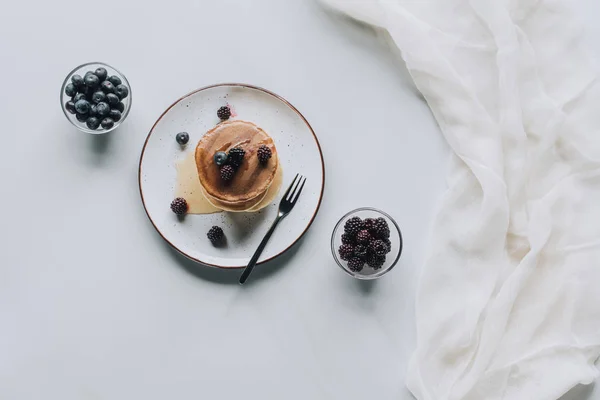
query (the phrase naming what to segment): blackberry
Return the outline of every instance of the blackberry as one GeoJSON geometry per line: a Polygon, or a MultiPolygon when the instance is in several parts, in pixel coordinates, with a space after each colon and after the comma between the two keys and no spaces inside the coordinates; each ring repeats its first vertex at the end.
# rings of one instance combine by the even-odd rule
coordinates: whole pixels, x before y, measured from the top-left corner
{"type": "Polygon", "coordinates": [[[217,114],[218,118],[223,121],[226,120],[228,120],[231,116],[231,111],[229,107],[230,106],[223,106],[218,109],[217,114]]]}
{"type": "Polygon", "coordinates": [[[384,241],[379,239],[370,242],[369,247],[369,249],[373,255],[384,256],[388,253],[388,248],[384,241]]]}
{"type": "Polygon", "coordinates": [[[367,230],[363,229],[357,233],[356,239],[357,243],[366,245],[367,244],[371,241],[371,236],[369,232],[367,230]]]}
{"type": "Polygon", "coordinates": [[[366,218],[363,222],[364,229],[369,231],[373,230],[373,229],[375,225],[375,219],[371,218],[366,218]]]}
{"type": "Polygon", "coordinates": [[[376,270],[380,269],[384,264],[386,260],[386,259],[385,255],[381,256],[379,255],[373,254],[368,257],[367,261],[367,265],[376,270]]]}
{"type": "Polygon", "coordinates": [[[242,163],[245,155],[245,151],[241,148],[240,147],[236,147],[231,149],[230,149],[228,153],[228,163],[236,168],[238,168],[242,163]]]}
{"type": "Polygon", "coordinates": [[[368,250],[367,246],[360,244],[355,247],[354,248],[354,256],[358,257],[362,259],[363,259],[367,256],[368,250]]]}
{"type": "Polygon", "coordinates": [[[233,179],[235,171],[233,167],[230,165],[224,165],[220,170],[220,175],[222,180],[226,182],[227,182],[233,179]]]}
{"type": "Polygon", "coordinates": [[[183,215],[187,213],[188,207],[187,201],[183,198],[179,197],[175,199],[171,203],[170,207],[173,212],[177,215],[183,215]]]}
{"type": "Polygon", "coordinates": [[[224,238],[225,237],[224,232],[222,228],[218,226],[214,226],[208,231],[207,235],[208,239],[214,244],[217,244],[221,242],[224,238]]]}
{"type": "Polygon", "coordinates": [[[352,217],[345,222],[344,229],[345,233],[347,233],[353,235],[357,234],[363,227],[363,221],[358,217],[352,217]]]}
{"type": "Polygon", "coordinates": [[[383,217],[382,219],[381,217],[376,220],[375,221],[374,226],[371,231],[372,235],[380,239],[385,239],[389,238],[390,234],[390,230],[387,222],[383,217]]]}
{"type": "Polygon", "coordinates": [[[341,240],[343,244],[353,244],[355,243],[355,239],[354,236],[346,233],[345,233],[341,235],[341,240]]]}
{"type": "Polygon", "coordinates": [[[360,272],[363,268],[364,264],[364,260],[358,257],[353,257],[355,258],[351,258],[348,262],[348,267],[351,271],[356,272],[360,272]]]}
{"type": "Polygon", "coordinates": [[[390,242],[389,238],[385,238],[387,239],[382,239],[385,244],[386,244],[387,248],[387,253],[391,252],[391,240],[390,242]]]}
{"type": "Polygon", "coordinates": [[[272,157],[272,153],[271,149],[267,146],[266,145],[262,145],[258,148],[257,152],[257,156],[260,162],[264,164],[268,162],[268,160],[272,157]]]}
{"type": "Polygon", "coordinates": [[[342,244],[338,249],[338,253],[341,259],[345,261],[347,261],[353,256],[354,252],[354,248],[352,245],[348,244],[342,244]]]}

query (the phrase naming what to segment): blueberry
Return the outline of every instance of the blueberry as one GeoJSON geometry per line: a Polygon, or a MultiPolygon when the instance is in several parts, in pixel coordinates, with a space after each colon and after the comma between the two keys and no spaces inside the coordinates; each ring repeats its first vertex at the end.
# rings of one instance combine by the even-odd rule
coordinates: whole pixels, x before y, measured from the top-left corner
{"type": "Polygon", "coordinates": [[[69,101],[65,103],[65,108],[69,113],[74,114],[76,113],[75,106],[74,102],[73,101],[69,101]]]}
{"type": "Polygon", "coordinates": [[[119,96],[120,99],[123,99],[127,97],[129,93],[129,89],[125,85],[121,84],[119,85],[117,85],[115,89],[115,93],[119,96]]]}
{"type": "Polygon", "coordinates": [[[108,74],[106,69],[102,67],[100,67],[95,70],[94,74],[99,78],[100,82],[106,80],[108,74]]]}
{"type": "Polygon", "coordinates": [[[122,113],[124,112],[125,107],[124,103],[120,102],[116,104],[117,105],[113,107],[118,110],[122,113]]]}
{"type": "Polygon", "coordinates": [[[75,103],[75,109],[77,113],[82,114],[87,114],[90,110],[90,103],[86,100],[80,100],[75,103]]]}
{"type": "Polygon", "coordinates": [[[214,162],[219,166],[225,165],[228,159],[228,154],[222,151],[218,151],[220,152],[216,152],[214,156],[214,162]]]}
{"type": "Polygon", "coordinates": [[[109,105],[114,106],[118,104],[120,100],[118,96],[113,93],[109,93],[106,95],[106,99],[109,105]]]}
{"type": "Polygon", "coordinates": [[[111,118],[107,117],[102,120],[101,123],[102,128],[107,129],[109,129],[113,127],[114,126],[114,122],[111,118]]]}
{"type": "Polygon", "coordinates": [[[86,114],[76,114],[76,119],[80,122],[85,123],[87,120],[89,116],[86,114]]]}
{"type": "Polygon", "coordinates": [[[96,104],[92,104],[90,107],[89,117],[90,116],[97,116],[98,114],[97,110],[97,106],[96,104]]]}
{"type": "Polygon", "coordinates": [[[88,128],[93,130],[97,129],[100,125],[100,120],[96,117],[90,117],[86,119],[86,124],[88,128]]]}
{"type": "Polygon", "coordinates": [[[77,93],[72,99],[73,102],[75,103],[80,100],[85,100],[86,98],[86,97],[85,93],[77,93]]]}
{"type": "Polygon", "coordinates": [[[107,103],[103,102],[101,102],[97,104],[97,113],[98,115],[103,117],[106,116],[110,113],[110,107],[107,103]]]}
{"type": "Polygon", "coordinates": [[[121,79],[117,76],[113,75],[108,78],[108,81],[112,83],[114,86],[118,86],[118,85],[122,84],[122,83],[121,79]]]}
{"type": "Polygon", "coordinates": [[[66,95],[71,97],[77,94],[77,90],[74,84],[70,83],[65,86],[65,93],[66,95]]]}
{"type": "Polygon", "coordinates": [[[183,145],[187,144],[189,140],[189,134],[186,132],[181,132],[176,135],[176,140],[178,144],[183,145]]]}
{"type": "Polygon", "coordinates": [[[100,81],[98,77],[92,73],[88,74],[86,74],[85,78],[84,76],[85,85],[90,88],[94,88],[98,86],[100,83],[100,81]]]}
{"type": "Polygon", "coordinates": [[[103,81],[101,85],[101,89],[106,93],[115,93],[115,86],[109,81],[103,81]]]}
{"type": "Polygon", "coordinates": [[[122,114],[119,110],[115,109],[111,109],[109,116],[111,118],[116,122],[117,122],[122,119],[122,114]]]}
{"type": "Polygon", "coordinates": [[[82,77],[78,74],[74,74],[71,78],[71,80],[73,84],[76,88],[80,88],[84,86],[84,81],[82,77]]]}
{"type": "Polygon", "coordinates": [[[92,96],[92,102],[97,104],[101,102],[105,102],[106,100],[106,95],[104,92],[100,91],[96,91],[92,96]]]}

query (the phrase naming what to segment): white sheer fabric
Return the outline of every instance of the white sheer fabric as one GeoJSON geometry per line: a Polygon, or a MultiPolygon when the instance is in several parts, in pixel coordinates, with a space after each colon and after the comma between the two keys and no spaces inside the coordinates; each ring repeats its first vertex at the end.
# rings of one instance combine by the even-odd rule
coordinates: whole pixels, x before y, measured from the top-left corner
{"type": "Polygon", "coordinates": [[[408,387],[419,400],[556,399],[577,383],[590,383],[599,373],[594,365],[600,351],[600,94],[596,70],[584,47],[579,26],[570,13],[567,0],[443,0],[412,1],[388,0],[323,0],[352,17],[385,29],[401,52],[414,81],[427,100],[455,157],[449,170],[449,187],[435,224],[429,257],[418,288],[416,312],[418,342],[409,367],[408,387]]]}

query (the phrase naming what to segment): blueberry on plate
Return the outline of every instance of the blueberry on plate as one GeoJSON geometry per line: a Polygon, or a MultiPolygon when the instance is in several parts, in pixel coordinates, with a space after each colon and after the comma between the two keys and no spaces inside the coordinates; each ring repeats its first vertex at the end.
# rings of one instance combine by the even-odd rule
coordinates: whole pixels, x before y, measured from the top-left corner
{"type": "Polygon", "coordinates": [[[92,73],[88,74],[86,74],[85,78],[84,76],[85,85],[90,88],[96,88],[100,83],[100,81],[98,77],[92,73]]]}
{"type": "Polygon", "coordinates": [[[86,124],[88,128],[93,130],[97,129],[100,125],[100,119],[96,117],[90,117],[86,119],[86,124]]]}
{"type": "Polygon", "coordinates": [[[92,104],[90,107],[89,117],[90,116],[96,116],[98,115],[97,110],[97,106],[96,104],[92,104]]]}
{"type": "Polygon", "coordinates": [[[72,83],[70,83],[65,86],[65,94],[68,96],[72,97],[76,95],[77,94],[77,90],[74,84],[72,83]]]}
{"type": "Polygon", "coordinates": [[[89,117],[87,114],[76,114],[76,119],[80,122],[85,123],[89,117]]]}
{"type": "Polygon", "coordinates": [[[110,129],[114,126],[114,122],[111,118],[107,117],[101,121],[101,124],[102,128],[106,129],[110,129]]]}
{"type": "Polygon", "coordinates": [[[213,157],[213,159],[216,165],[221,166],[225,165],[226,164],[228,160],[228,156],[226,152],[221,151],[217,151],[213,157]]]}
{"type": "Polygon", "coordinates": [[[114,86],[118,86],[118,85],[122,84],[122,83],[121,79],[117,76],[113,75],[108,78],[108,81],[112,83],[114,86]]]}
{"type": "Polygon", "coordinates": [[[122,113],[124,112],[125,107],[124,103],[120,102],[118,103],[113,107],[122,113]]]}
{"type": "Polygon", "coordinates": [[[83,100],[80,100],[75,103],[75,109],[77,113],[82,114],[87,114],[90,110],[90,104],[87,100],[81,99],[83,100]]]}
{"type": "Polygon", "coordinates": [[[106,99],[109,105],[114,106],[118,104],[120,100],[118,96],[113,93],[109,93],[106,95],[106,99]]]}
{"type": "Polygon", "coordinates": [[[80,100],[85,100],[86,98],[86,97],[85,93],[78,93],[73,96],[72,101],[75,103],[80,100]]]}
{"type": "Polygon", "coordinates": [[[92,96],[92,101],[97,104],[101,102],[105,102],[107,99],[107,98],[106,94],[102,91],[96,91],[92,96]]]}
{"type": "Polygon", "coordinates": [[[189,140],[189,134],[186,132],[181,132],[176,135],[176,140],[178,144],[183,145],[187,144],[189,140]]]}
{"type": "Polygon", "coordinates": [[[126,98],[129,94],[129,90],[126,85],[121,84],[119,85],[117,85],[115,89],[115,92],[120,99],[122,99],[126,98]]]}
{"type": "Polygon", "coordinates": [[[108,73],[106,69],[102,67],[100,67],[95,70],[94,74],[98,77],[101,82],[107,79],[108,73]]]}
{"type": "Polygon", "coordinates": [[[110,107],[107,103],[103,102],[101,102],[97,104],[97,113],[98,115],[103,117],[108,116],[108,115],[110,112],[110,107]]]}
{"type": "Polygon", "coordinates": [[[73,101],[69,101],[65,103],[65,108],[69,113],[74,114],[76,113],[75,106],[74,102],[73,101]]]}
{"type": "Polygon", "coordinates": [[[111,82],[106,80],[107,81],[102,82],[101,87],[102,90],[106,93],[115,93],[115,87],[111,82]]]}
{"type": "Polygon", "coordinates": [[[82,77],[79,74],[75,74],[71,77],[71,81],[76,88],[80,88],[84,86],[84,81],[82,77]]]}
{"type": "Polygon", "coordinates": [[[113,121],[117,122],[122,119],[122,114],[119,110],[115,109],[111,109],[109,115],[110,118],[114,120],[113,121]]]}

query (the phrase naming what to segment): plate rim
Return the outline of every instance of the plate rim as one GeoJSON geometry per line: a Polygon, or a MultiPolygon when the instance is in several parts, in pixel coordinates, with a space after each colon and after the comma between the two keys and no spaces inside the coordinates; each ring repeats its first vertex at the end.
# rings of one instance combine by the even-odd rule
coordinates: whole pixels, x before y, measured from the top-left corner
{"type": "Polygon", "coordinates": [[[152,126],[144,142],[139,159],[138,170],[138,187],[143,207],[146,215],[155,229],[164,241],[180,254],[188,259],[203,265],[210,267],[222,269],[238,269],[245,268],[247,265],[225,266],[207,262],[194,257],[186,253],[165,237],[151,217],[145,202],[142,185],[141,169],[145,151],[149,140],[156,126],[169,111],[176,105],[185,99],[195,94],[212,88],[229,86],[234,87],[242,87],[260,91],[274,97],[286,105],[300,117],[309,129],[312,134],[318,149],[321,163],[322,175],[322,182],[318,202],[313,214],[308,224],[301,234],[296,237],[290,245],[278,253],[268,258],[257,263],[259,265],[269,262],[281,256],[293,247],[306,233],[312,225],[320,209],[324,193],[325,181],[326,177],[325,172],[325,164],[322,149],[318,138],[309,122],[299,110],[283,97],[267,89],[255,85],[240,83],[218,83],[199,88],[188,93],[178,99],[165,109],[152,126]]]}

